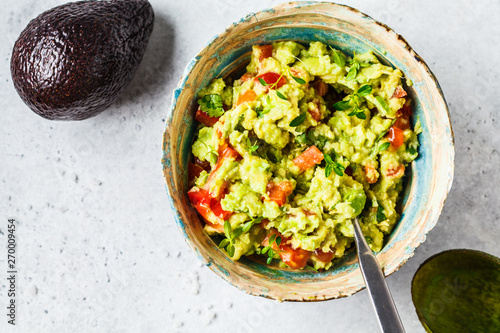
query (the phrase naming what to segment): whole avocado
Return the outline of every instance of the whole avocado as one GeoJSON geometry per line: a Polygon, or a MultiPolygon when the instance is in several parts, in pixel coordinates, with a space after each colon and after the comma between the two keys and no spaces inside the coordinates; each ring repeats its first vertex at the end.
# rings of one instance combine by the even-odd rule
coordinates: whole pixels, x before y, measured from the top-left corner
{"type": "Polygon", "coordinates": [[[153,28],[154,12],[148,0],[112,0],[110,1],[84,1],[69,3],[56,7],[41,14],[29,23],[15,43],[11,60],[11,73],[15,88],[22,99],[34,112],[45,118],[53,120],[82,120],[96,115],[112,104],[132,79],[146,49],[153,28]]]}

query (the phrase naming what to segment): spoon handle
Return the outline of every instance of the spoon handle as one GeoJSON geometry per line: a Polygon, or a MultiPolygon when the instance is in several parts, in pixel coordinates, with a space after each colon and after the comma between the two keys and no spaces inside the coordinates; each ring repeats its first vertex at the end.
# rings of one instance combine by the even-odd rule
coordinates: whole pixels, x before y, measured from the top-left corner
{"type": "Polygon", "coordinates": [[[358,259],[365,283],[371,296],[372,303],[377,314],[379,323],[381,328],[384,333],[404,333],[405,331],[395,305],[388,287],[385,281],[383,273],[375,256],[369,247],[362,232],[357,217],[353,222],[357,247],[358,259]]]}

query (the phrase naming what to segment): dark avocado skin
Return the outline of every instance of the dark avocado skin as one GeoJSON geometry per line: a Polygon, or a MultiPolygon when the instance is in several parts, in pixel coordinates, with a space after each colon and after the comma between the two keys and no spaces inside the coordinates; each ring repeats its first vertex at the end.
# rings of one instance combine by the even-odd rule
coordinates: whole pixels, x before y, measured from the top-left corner
{"type": "Polygon", "coordinates": [[[11,73],[15,88],[24,102],[36,113],[45,118],[53,120],[82,120],[96,115],[111,105],[130,82],[144,54],[154,24],[154,12],[148,0],[112,0],[110,1],[83,1],[65,4],[54,8],[43,13],[29,23],[15,43],[11,60],[11,73]]]}

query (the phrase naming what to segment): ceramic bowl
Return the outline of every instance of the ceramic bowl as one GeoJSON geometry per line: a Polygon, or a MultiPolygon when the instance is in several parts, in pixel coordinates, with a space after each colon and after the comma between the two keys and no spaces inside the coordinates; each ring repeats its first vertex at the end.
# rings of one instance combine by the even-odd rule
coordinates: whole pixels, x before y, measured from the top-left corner
{"type": "Polygon", "coordinates": [[[245,66],[249,61],[251,46],[255,44],[267,44],[277,40],[291,40],[302,42],[320,41],[350,53],[372,51],[384,62],[400,69],[413,85],[407,89],[413,101],[414,120],[420,119],[423,132],[419,135],[420,155],[411,165],[411,174],[402,194],[402,218],[377,256],[386,276],[398,270],[413,254],[416,247],[424,241],[428,232],[435,226],[452,183],[454,166],[454,143],[447,107],[437,80],[427,66],[402,37],[386,26],[352,8],[331,3],[315,2],[291,2],[250,15],[233,24],[215,38],[191,60],[174,92],[163,141],[163,171],[169,197],[178,226],[188,243],[204,263],[226,281],[249,294],[289,301],[301,301],[322,300],[349,296],[365,287],[354,250],[350,252],[326,272],[284,270],[272,267],[244,258],[236,262],[227,257],[203,231],[202,224],[188,199],[187,164],[190,159],[192,142],[195,132],[194,116],[197,92],[214,78],[227,76],[232,72],[245,66]]]}

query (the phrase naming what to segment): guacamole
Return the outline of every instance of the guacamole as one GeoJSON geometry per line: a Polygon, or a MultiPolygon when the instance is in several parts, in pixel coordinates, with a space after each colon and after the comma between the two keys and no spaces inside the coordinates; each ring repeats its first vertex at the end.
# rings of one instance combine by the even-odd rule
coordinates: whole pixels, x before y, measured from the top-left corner
{"type": "Polygon", "coordinates": [[[396,207],[402,188],[402,180],[409,163],[417,157],[419,121],[412,130],[410,101],[402,85],[402,72],[384,64],[371,52],[351,56],[320,42],[313,42],[306,46],[292,41],[279,41],[271,45],[253,45],[251,59],[244,74],[237,78],[215,79],[197,94],[198,109],[195,115],[199,127],[192,148],[193,162],[189,164],[189,178],[192,188],[187,192],[191,202],[205,222],[204,229],[232,259],[237,260],[242,256],[259,255],[269,264],[275,260],[281,267],[327,269],[352,246],[354,234],[352,220],[357,216],[372,251],[381,251],[385,235],[390,234],[399,217],[396,207]]]}

